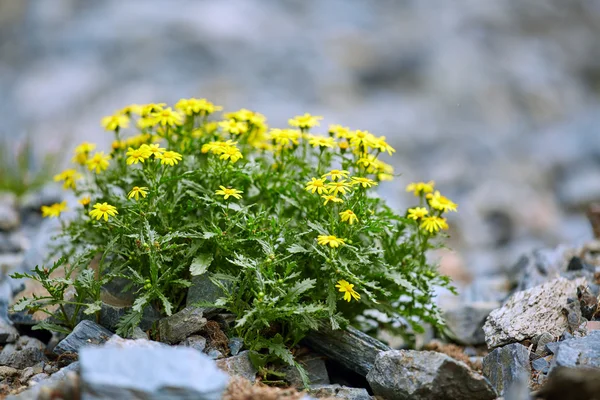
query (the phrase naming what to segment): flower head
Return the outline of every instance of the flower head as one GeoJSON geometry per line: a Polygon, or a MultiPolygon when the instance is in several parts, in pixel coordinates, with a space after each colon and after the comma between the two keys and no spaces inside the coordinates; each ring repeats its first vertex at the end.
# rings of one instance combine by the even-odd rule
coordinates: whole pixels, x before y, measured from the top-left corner
{"type": "Polygon", "coordinates": [[[120,113],[116,113],[116,114],[109,116],[104,117],[101,122],[102,126],[109,131],[116,131],[122,128],[127,128],[129,125],[129,117],[120,113]]]}
{"type": "Polygon", "coordinates": [[[301,132],[297,130],[291,129],[271,129],[269,133],[269,138],[278,145],[283,146],[287,146],[291,144],[295,145],[299,145],[299,140],[301,136],[301,132]]]}
{"type": "Polygon", "coordinates": [[[207,116],[217,111],[223,110],[221,106],[216,106],[211,102],[203,98],[204,99],[189,98],[191,99],[181,99],[176,103],[175,108],[189,116],[198,115],[203,116],[207,116]]]}
{"type": "Polygon", "coordinates": [[[54,182],[64,181],[63,186],[64,190],[69,188],[76,189],[76,180],[81,179],[82,175],[74,169],[67,169],[54,176],[54,182]]]}
{"type": "Polygon", "coordinates": [[[328,192],[328,193],[337,196],[339,192],[343,195],[344,195],[351,190],[351,186],[350,182],[346,182],[346,180],[339,180],[341,181],[327,183],[326,188],[327,186],[328,192]]]}
{"type": "Polygon", "coordinates": [[[78,200],[78,203],[85,207],[86,206],[90,204],[91,200],[92,199],[88,196],[85,196],[78,200]]]}
{"type": "Polygon", "coordinates": [[[375,185],[376,187],[377,183],[376,182],[369,178],[363,177],[352,177],[352,182],[350,182],[354,185],[359,185],[363,187],[364,188],[370,188],[370,187],[375,185]]]}
{"type": "Polygon", "coordinates": [[[427,217],[423,217],[420,227],[425,230],[431,233],[437,232],[442,229],[448,229],[448,225],[445,218],[443,218],[436,216],[429,216],[427,217]]]}
{"type": "Polygon", "coordinates": [[[341,218],[342,222],[348,222],[351,226],[354,222],[358,222],[358,219],[355,213],[349,209],[347,210],[339,213],[339,214],[341,218]]]}
{"type": "Polygon", "coordinates": [[[424,182],[414,182],[407,185],[406,190],[408,192],[412,192],[416,196],[420,196],[421,194],[425,194],[433,192],[434,186],[435,185],[434,181],[430,181],[426,183],[424,182]]]}
{"type": "Polygon", "coordinates": [[[103,217],[105,221],[108,221],[109,216],[114,216],[118,213],[117,208],[105,202],[103,203],[97,203],[93,205],[93,210],[90,211],[89,214],[92,218],[97,218],[95,219],[99,220],[103,217]]]}
{"type": "Polygon", "coordinates": [[[308,113],[303,114],[305,115],[300,115],[288,120],[289,125],[293,127],[297,127],[302,130],[306,130],[315,126],[319,126],[319,121],[324,118],[321,116],[313,116],[308,113]]]}
{"type": "Polygon", "coordinates": [[[126,154],[128,157],[126,161],[127,165],[136,164],[139,162],[143,162],[153,154],[149,150],[146,145],[146,147],[141,146],[140,148],[134,149],[130,147],[129,148],[126,154]]]}
{"type": "Polygon", "coordinates": [[[165,148],[161,148],[159,144],[142,144],[140,148],[151,153],[150,154],[155,156],[156,157],[161,154],[165,152],[166,150],[165,148]]]}
{"type": "Polygon", "coordinates": [[[430,193],[426,195],[432,208],[445,212],[452,211],[457,211],[457,204],[453,202],[444,196],[441,195],[439,191],[435,191],[434,193],[430,193]]]}
{"type": "Polygon", "coordinates": [[[325,179],[311,178],[311,181],[307,182],[306,185],[305,190],[310,191],[314,194],[316,192],[320,195],[327,192],[325,181],[327,181],[325,179]]]}
{"type": "Polygon", "coordinates": [[[95,171],[96,175],[97,174],[107,169],[109,166],[110,155],[107,155],[103,152],[96,152],[93,157],[89,159],[86,163],[90,171],[95,171]]]}
{"type": "Polygon", "coordinates": [[[219,122],[219,126],[226,132],[236,135],[240,135],[248,131],[248,126],[246,122],[239,122],[234,119],[230,119],[228,120],[219,122]]]}
{"type": "Polygon", "coordinates": [[[330,177],[332,181],[334,181],[340,179],[344,179],[348,177],[349,173],[348,171],[344,170],[343,170],[334,169],[329,172],[323,175],[322,178],[330,177]]]}
{"type": "Polygon", "coordinates": [[[424,217],[428,214],[428,210],[426,208],[422,207],[417,207],[413,208],[409,208],[408,211],[408,218],[410,218],[414,220],[417,220],[424,217]]]}
{"type": "Polygon", "coordinates": [[[148,187],[140,187],[136,186],[132,188],[132,189],[128,194],[128,199],[135,198],[136,202],[137,200],[138,202],[140,194],[144,199],[147,195],[147,193],[148,187]]]}
{"type": "Polygon", "coordinates": [[[183,119],[180,113],[172,110],[172,108],[168,107],[156,112],[151,114],[154,124],[159,124],[163,126],[170,126],[174,127],[183,123],[183,119]]]}
{"type": "Polygon", "coordinates": [[[345,244],[345,239],[336,237],[337,236],[331,235],[318,235],[317,240],[318,244],[325,246],[329,246],[332,248],[336,248],[340,246],[341,245],[345,244]]]}
{"type": "Polygon", "coordinates": [[[360,299],[360,295],[353,289],[354,285],[344,280],[339,280],[335,286],[335,287],[339,289],[339,292],[344,293],[344,295],[343,299],[347,301],[348,302],[350,302],[352,298],[353,298],[358,301],[360,299]]]}
{"type": "Polygon", "coordinates": [[[182,159],[182,155],[176,152],[172,151],[166,151],[163,153],[155,154],[155,158],[161,159],[161,164],[165,164],[170,166],[174,166],[176,164],[182,159]]]}
{"type": "Polygon", "coordinates": [[[223,150],[219,158],[222,160],[230,160],[232,164],[233,163],[237,162],[239,159],[244,158],[242,154],[236,146],[228,146],[223,149],[223,150]]]}
{"type": "Polygon", "coordinates": [[[88,142],[84,142],[79,145],[74,149],[75,154],[86,153],[88,153],[96,149],[96,144],[88,142]]]}
{"type": "Polygon", "coordinates": [[[334,195],[324,195],[320,197],[324,199],[324,205],[327,205],[330,201],[334,203],[343,203],[343,199],[339,198],[334,195]]]}
{"type": "Polygon", "coordinates": [[[314,135],[310,135],[309,140],[309,144],[316,148],[316,147],[325,148],[334,148],[336,144],[336,142],[334,138],[314,135]]]}
{"type": "Polygon", "coordinates": [[[49,206],[42,206],[41,209],[43,218],[44,217],[54,218],[55,217],[59,217],[61,213],[67,209],[67,206],[66,201],[64,201],[60,203],[56,203],[49,206]]]}
{"type": "Polygon", "coordinates": [[[221,190],[216,190],[215,194],[223,196],[226,201],[230,196],[235,198],[237,199],[241,199],[242,197],[241,195],[243,192],[239,190],[232,188],[226,188],[223,186],[219,186],[221,190]]]}
{"type": "Polygon", "coordinates": [[[344,127],[336,124],[337,125],[330,125],[328,131],[331,134],[338,138],[347,138],[350,133],[350,129],[348,127],[344,127]]]}
{"type": "Polygon", "coordinates": [[[386,152],[391,156],[396,150],[386,142],[386,137],[384,136],[380,136],[382,137],[375,138],[372,141],[371,146],[383,152],[386,152]]]}

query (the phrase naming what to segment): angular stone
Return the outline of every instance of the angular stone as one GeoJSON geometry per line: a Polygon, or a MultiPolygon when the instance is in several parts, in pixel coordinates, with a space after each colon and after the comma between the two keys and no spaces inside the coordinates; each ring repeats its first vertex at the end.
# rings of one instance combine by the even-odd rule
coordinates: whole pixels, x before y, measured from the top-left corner
{"type": "Polygon", "coordinates": [[[18,332],[15,327],[3,320],[5,319],[0,318],[0,345],[8,343],[12,343],[17,340],[19,336],[18,332]]]}
{"type": "Polygon", "coordinates": [[[35,375],[43,372],[43,367],[42,363],[37,364],[37,365],[25,368],[21,372],[20,383],[25,384],[35,375]]]}
{"type": "Polygon", "coordinates": [[[563,308],[567,305],[567,299],[576,296],[576,287],[586,282],[583,278],[574,281],[570,281],[563,278],[559,278],[533,288],[513,294],[502,307],[491,312],[483,328],[485,335],[486,342],[489,348],[494,348],[505,344],[524,341],[545,332],[557,337],[568,328],[567,322],[562,313],[563,308]]]}
{"type": "Polygon", "coordinates": [[[459,343],[466,345],[478,345],[485,344],[485,335],[483,330],[483,326],[487,317],[492,311],[501,305],[497,302],[475,302],[473,303],[463,304],[449,309],[445,309],[443,313],[446,324],[450,331],[450,337],[459,343]]]}
{"type": "MultiPolygon", "coordinates": [[[[186,303],[186,307],[194,306],[199,302],[203,302],[212,303],[216,302],[219,298],[224,296],[223,290],[212,282],[207,274],[201,274],[203,275],[193,276],[191,280],[191,285],[188,289],[188,293],[186,303]]],[[[205,316],[209,317],[218,312],[219,308],[214,307],[195,306],[202,309],[205,316]]]]}
{"type": "Polygon", "coordinates": [[[558,343],[554,352],[554,356],[551,363],[551,369],[558,367],[577,367],[600,368],[600,331],[593,331],[588,336],[566,340],[558,343]]]}
{"type": "Polygon", "coordinates": [[[0,368],[0,377],[2,380],[11,377],[19,375],[20,371],[17,369],[9,366],[1,365],[0,368]]]}
{"type": "Polygon", "coordinates": [[[80,374],[82,398],[107,399],[160,399],[173,398],[208,400],[220,400],[228,382],[227,375],[218,369],[210,359],[196,350],[179,347],[162,346],[151,348],[130,347],[126,348],[117,348],[113,346],[89,347],[81,349],[80,356],[81,370],[80,374]]]}
{"type": "Polygon", "coordinates": [[[561,400],[581,400],[596,399],[600,390],[600,370],[588,368],[576,368],[558,367],[551,371],[546,381],[540,390],[537,392],[536,399],[561,400]]]}
{"type": "Polygon", "coordinates": [[[494,389],[484,377],[472,371],[467,365],[444,354],[430,351],[393,350],[380,353],[377,357],[373,367],[367,375],[367,380],[375,395],[388,399],[408,399],[431,400],[437,399],[470,400],[491,400],[497,397],[494,389]]]}
{"type": "Polygon", "coordinates": [[[35,400],[44,399],[43,395],[48,396],[44,398],[52,398],[47,394],[53,394],[58,397],[60,394],[60,398],[75,398],[75,392],[79,397],[79,390],[77,376],[79,369],[79,362],[74,362],[51,375],[48,378],[45,373],[34,375],[30,381],[35,380],[35,384],[31,387],[18,395],[14,396],[9,396],[6,400],[35,400]]]}
{"type": "Polygon", "coordinates": [[[243,351],[236,356],[220,359],[216,361],[216,365],[222,370],[226,372],[231,376],[239,376],[244,378],[253,383],[256,379],[257,369],[253,365],[249,357],[249,351],[243,351]]]}
{"type": "Polygon", "coordinates": [[[68,352],[77,353],[81,347],[88,345],[97,345],[107,342],[113,335],[113,333],[101,326],[91,321],[85,320],[79,323],[67,337],[58,343],[52,352],[58,355],[68,352]]]}
{"type": "Polygon", "coordinates": [[[525,346],[516,343],[504,346],[496,349],[487,355],[483,361],[483,374],[491,383],[501,396],[512,383],[517,381],[524,374],[530,375],[531,369],[529,359],[529,351],[525,346]]]}
{"type": "Polygon", "coordinates": [[[332,330],[329,325],[325,325],[318,331],[311,331],[304,340],[307,345],[318,352],[334,360],[349,369],[365,377],[372,367],[378,354],[382,351],[392,350],[388,346],[376,339],[350,326],[345,330],[332,330]]]}
{"type": "Polygon", "coordinates": [[[549,370],[550,366],[550,362],[545,358],[541,358],[534,360],[531,365],[534,370],[543,373],[547,373],[549,370]]]}
{"type": "Polygon", "coordinates": [[[179,343],[189,336],[200,331],[206,324],[207,320],[203,316],[203,310],[196,307],[186,307],[186,308],[168,317],[164,318],[159,321],[159,328],[160,340],[163,342],[172,344],[179,343]]]}
{"type": "Polygon", "coordinates": [[[201,352],[205,351],[207,340],[203,336],[197,335],[192,335],[187,338],[183,341],[182,341],[180,345],[183,346],[193,348],[201,352]]]}
{"type": "MultiPolygon", "coordinates": [[[[308,376],[309,381],[311,385],[326,384],[330,383],[328,372],[324,360],[320,357],[314,354],[310,354],[299,358],[297,360],[305,370],[308,376]]],[[[286,381],[292,386],[299,388],[303,388],[304,386],[301,376],[297,368],[293,366],[286,366],[282,372],[284,372],[286,381]]]]}
{"type": "Polygon", "coordinates": [[[330,397],[352,400],[371,400],[372,398],[364,388],[356,388],[341,386],[338,384],[318,384],[312,385],[307,390],[308,393],[317,397],[317,398],[330,397]]]}
{"type": "Polygon", "coordinates": [[[45,345],[37,339],[25,336],[21,336],[15,343],[5,345],[0,354],[0,365],[4,365],[19,369],[23,369],[34,365],[42,361],[47,361],[44,353],[45,349],[45,345]]]}
{"type": "Polygon", "coordinates": [[[230,354],[233,356],[237,355],[239,353],[243,346],[243,339],[238,337],[233,337],[229,339],[229,341],[228,346],[230,350],[230,354]]]}
{"type": "Polygon", "coordinates": [[[554,342],[556,338],[547,332],[543,332],[540,336],[536,338],[536,349],[535,354],[539,355],[540,356],[544,356],[547,352],[546,346],[550,343],[554,342]]]}
{"type": "Polygon", "coordinates": [[[140,327],[135,327],[133,331],[129,336],[128,339],[148,339],[148,337],[147,333],[143,331],[140,327]]]}

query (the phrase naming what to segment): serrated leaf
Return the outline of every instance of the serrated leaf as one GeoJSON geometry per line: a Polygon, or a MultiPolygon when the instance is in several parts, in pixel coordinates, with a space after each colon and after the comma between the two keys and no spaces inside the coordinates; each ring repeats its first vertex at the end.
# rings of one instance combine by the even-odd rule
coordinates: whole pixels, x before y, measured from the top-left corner
{"type": "Polygon", "coordinates": [[[314,287],[317,279],[306,279],[295,283],[293,287],[289,289],[286,298],[287,301],[291,301],[297,299],[300,295],[314,287]]]}
{"type": "Polygon", "coordinates": [[[287,249],[289,253],[295,254],[298,253],[304,253],[308,252],[308,250],[301,246],[297,244],[293,244],[287,249]]]}
{"type": "Polygon", "coordinates": [[[171,316],[172,314],[172,306],[170,302],[166,297],[164,294],[159,292],[158,295],[158,296],[162,303],[165,309],[165,312],[167,316],[171,316]]]}
{"type": "Polygon", "coordinates": [[[208,269],[212,262],[214,258],[212,253],[202,253],[194,258],[194,259],[190,265],[189,269],[192,276],[198,276],[204,274],[208,269]]]}
{"type": "Polygon", "coordinates": [[[53,332],[57,332],[67,334],[71,333],[71,331],[67,328],[63,326],[44,321],[41,321],[32,327],[32,330],[40,330],[44,329],[53,332]]]}
{"type": "Polygon", "coordinates": [[[203,232],[201,236],[203,240],[204,239],[209,239],[217,235],[216,233],[212,232],[203,232]]]}
{"type": "Polygon", "coordinates": [[[149,293],[145,293],[134,301],[132,308],[133,311],[141,313],[143,308],[148,302],[151,296],[149,293]]]}
{"type": "Polygon", "coordinates": [[[84,311],[85,314],[88,315],[94,314],[102,309],[102,302],[100,301],[98,301],[87,305],[84,311]]]}

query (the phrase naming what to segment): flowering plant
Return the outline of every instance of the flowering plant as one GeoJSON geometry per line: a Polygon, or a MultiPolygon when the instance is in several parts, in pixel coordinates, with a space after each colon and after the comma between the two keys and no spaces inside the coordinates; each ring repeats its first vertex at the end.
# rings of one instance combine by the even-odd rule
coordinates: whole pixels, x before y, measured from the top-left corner
{"type": "MultiPolygon", "coordinates": [[[[184,307],[187,291],[193,276],[206,275],[224,291],[214,305],[238,316],[233,329],[242,338],[256,364],[265,365],[276,357],[294,366],[291,350],[310,330],[327,321],[335,330],[351,322],[389,328],[410,326],[417,331],[422,323],[443,325],[432,295],[436,286],[450,286],[448,282],[426,258],[426,251],[439,245],[440,232],[448,227],[444,213],[457,210],[455,204],[435,190],[433,182],[410,184],[407,189],[416,195],[419,205],[400,215],[391,210],[373,189],[381,182],[394,179],[393,169],[379,157],[396,152],[381,136],[332,124],[323,136],[315,133],[322,118],[306,114],[289,119],[290,128],[268,129],[264,115],[244,109],[226,114],[220,122],[211,116],[222,109],[203,99],[181,99],[173,109],[163,104],[131,105],[102,120],[103,126],[115,136],[111,151],[96,151],[96,145],[86,142],[76,148],[73,160],[75,167],[62,172],[54,178],[80,198],[76,218],[63,228],[70,247],[61,248],[66,260],[77,255],[78,268],[87,272],[93,258],[98,265],[94,275],[103,285],[115,278],[125,279],[136,297],[130,312],[119,322],[118,333],[127,334],[141,321],[143,309],[149,305],[168,316],[184,307]],[[130,126],[136,125],[138,132],[131,136],[130,126]]],[[[77,306],[87,313],[97,313],[101,307],[98,285],[77,298],[77,306]]],[[[48,298],[26,299],[16,307],[40,309],[46,303],[67,301],[49,294],[48,298]]],[[[59,217],[67,205],[59,204],[43,209],[44,216],[59,217]]],[[[68,326],[75,320],[66,314],[61,321],[68,326]]],[[[58,283],[77,285],[77,277],[58,283]]],[[[79,273],[89,281],[90,273],[79,273]]]]}

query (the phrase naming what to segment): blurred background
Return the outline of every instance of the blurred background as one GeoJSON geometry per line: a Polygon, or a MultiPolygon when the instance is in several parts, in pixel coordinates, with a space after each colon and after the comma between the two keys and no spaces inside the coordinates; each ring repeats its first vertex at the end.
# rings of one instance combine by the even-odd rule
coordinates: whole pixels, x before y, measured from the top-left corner
{"type": "Polygon", "coordinates": [[[321,131],[334,122],[386,136],[397,151],[391,162],[402,176],[378,190],[395,208],[410,206],[412,199],[403,189],[412,180],[435,180],[440,190],[459,204],[459,213],[452,215],[451,247],[457,252],[444,255],[443,268],[465,268],[470,274],[493,275],[515,263],[522,252],[538,247],[580,242],[593,236],[583,211],[590,201],[600,200],[600,0],[419,1],[415,0],[295,0],[154,1],[0,0],[0,135],[5,147],[28,135],[33,138],[37,152],[68,151],[84,139],[107,146],[113,137],[102,130],[99,119],[129,103],[174,102],[183,97],[205,97],[231,111],[243,107],[266,114],[271,126],[284,126],[289,117],[306,112],[325,116],[321,131]]]}

